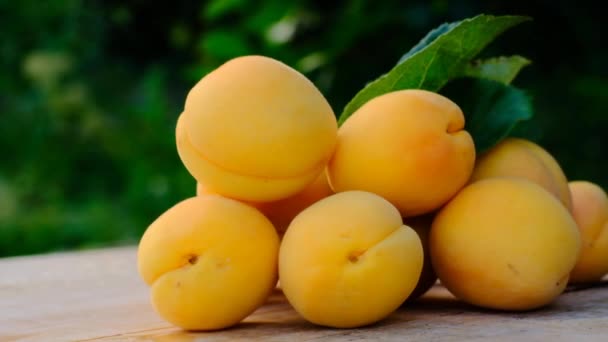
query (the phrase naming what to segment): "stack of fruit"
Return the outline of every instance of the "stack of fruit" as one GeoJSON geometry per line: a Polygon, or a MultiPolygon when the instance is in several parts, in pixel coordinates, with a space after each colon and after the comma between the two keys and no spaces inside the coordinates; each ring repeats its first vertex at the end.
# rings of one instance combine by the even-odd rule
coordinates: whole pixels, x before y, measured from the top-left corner
{"type": "Polygon", "coordinates": [[[608,199],[600,187],[586,182],[568,182],[558,164],[547,151],[531,142],[509,137],[476,159],[473,139],[465,129],[465,118],[458,105],[440,94],[422,90],[399,90],[376,97],[357,109],[339,129],[332,108],[311,82],[295,70],[275,60],[257,55],[233,59],[203,78],[188,95],[176,129],[177,148],[184,165],[198,182],[197,196],[182,201],[160,216],[145,232],[138,249],[140,275],[152,288],[152,304],[162,317],[181,328],[208,330],[226,328],[239,322],[261,306],[278,281],[288,301],[306,320],[329,327],[356,327],[382,320],[405,302],[423,294],[438,279],[456,298],[481,307],[508,310],[524,310],[540,307],[554,300],[570,282],[595,282],[608,272],[608,199]]]}

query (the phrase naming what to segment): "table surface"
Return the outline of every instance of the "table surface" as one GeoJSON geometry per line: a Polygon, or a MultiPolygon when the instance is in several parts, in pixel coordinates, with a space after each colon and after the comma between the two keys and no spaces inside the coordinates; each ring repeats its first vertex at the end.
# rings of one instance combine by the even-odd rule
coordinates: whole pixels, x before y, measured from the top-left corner
{"type": "Polygon", "coordinates": [[[0,259],[0,341],[159,341],[163,342],[256,340],[271,341],[307,341],[311,340],[346,341],[373,340],[391,341],[418,340],[427,341],[459,340],[524,341],[608,341],[608,281],[591,288],[569,290],[552,305],[537,311],[522,313],[503,313],[474,308],[456,300],[443,288],[438,285],[419,301],[399,310],[380,323],[365,328],[340,330],[318,327],[304,321],[289,305],[278,289],[273,293],[266,304],[236,327],[218,332],[197,333],[185,332],[166,323],[155,314],[149,302],[149,291],[136,272],[136,248],[128,247],[70,253],[64,253],[0,259]]]}

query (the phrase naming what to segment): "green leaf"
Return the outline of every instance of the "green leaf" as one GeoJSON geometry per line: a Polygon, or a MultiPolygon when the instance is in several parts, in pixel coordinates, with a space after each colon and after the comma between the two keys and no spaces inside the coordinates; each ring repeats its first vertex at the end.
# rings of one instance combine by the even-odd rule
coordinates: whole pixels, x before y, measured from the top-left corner
{"type": "Polygon", "coordinates": [[[515,55],[516,56],[505,57],[505,56],[475,61],[463,69],[463,76],[478,78],[488,79],[500,82],[506,84],[510,84],[514,78],[518,75],[522,68],[530,64],[531,61],[521,56],[515,55]]]}
{"type": "Polygon", "coordinates": [[[518,123],[528,120],[534,115],[530,97],[523,91],[513,86],[487,79],[461,79],[450,83],[442,93],[459,105],[465,114],[466,121],[465,128],[472,136],[478,153],[484,152],[509,135],[509,134],[518,123]]]}
{"type": "Polygon", "coordinates": [[[432,30],[423,38],[409,51],[401,57],[397,64],[400,64],[406,60],[414,54],[426,47],[441,35],[449,31],[461,22],[454,22],[452,23],[444,23],[432,30]]]}
{"type": "Polygon", "coordinates": [[[386,74],[370,83],[353,98],[346,106],[339,118],[339,124],[343,123],[350,115],[365,103],[375,97],[396,90],[416,88],[437,91],[450,80],[462,74],[462,70],[478,53],[503,32],[512,27],[529,19],[528,17],[516,16],[502,16],[481,15],[451,24],[444,24],[430,33],[418,44],[402,58],[402,61],[386,74]]]}

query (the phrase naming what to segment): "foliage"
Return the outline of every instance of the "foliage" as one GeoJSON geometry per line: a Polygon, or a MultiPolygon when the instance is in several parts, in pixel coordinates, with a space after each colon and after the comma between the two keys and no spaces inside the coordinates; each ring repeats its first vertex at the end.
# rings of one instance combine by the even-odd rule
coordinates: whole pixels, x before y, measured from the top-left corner
{"type": "Polygon", "coordinates": [[[478,60],[473,63],[469,63],[463,68],[461,76],[474,78],[478,78],[492,80],[505,84],[510,84],[520,72],[522,68],[532,63],[527,59],[520,56],[516,55],[507,57],[504,56],[491,58],[483,60],[478,60]]]}
{"type": "Polygon", "coordinates": [[[520,16],[502,16],[481,15],[453,23],[445,23],[430,32],[417,44],[399,60],[398,64],[387,73],[365,86],[347,105],[339,118],[339,123],[343,123],[354,112],[372,98],[397,90],[417,88],[438,92],[448,82],[461,77],[479,78],[474,87],[465,87],[468,91],[449,97],[463,108],[468,124],[467,128],[474,140],[478,152],[482,152],[490,148],[510,133],[517,123],[531,119],[533,112],[529,98],[521,91],[511,86],[511,82],[525,65],[529,64],[528,60],[519,56],[492,58],[480,61],[472,61],[478,54],[499,35],[508,29],[528,19],[520,16]]]}
{"type": "Polygon", "coordinates": [[[367,85],[349,102],[340,116],[340,122],[344,122],[349,116],[366,102],[375,97],[392,91],[412,88],[438,91],[449,81],[464,74],[466,68],[479,53],[499,35],[508,29],[526,20],[526,17],[510,16],[504,16],[480,15],[472,18],[448,24],[443,24],[429,33],[422,40],[400,59],[398,64],[390,71],[367,85]]]}
{"type": "Polygon", "coordinates": [[[529,96],[522,90],[504,83],[488,79],[479,79],[458,80],[441,91],[449,98],[455,100],[466,115],[466,129],[474,139],[477,150],[483,152],[507,136],[518,124],[532,118],[533,110],[529,96]]]}

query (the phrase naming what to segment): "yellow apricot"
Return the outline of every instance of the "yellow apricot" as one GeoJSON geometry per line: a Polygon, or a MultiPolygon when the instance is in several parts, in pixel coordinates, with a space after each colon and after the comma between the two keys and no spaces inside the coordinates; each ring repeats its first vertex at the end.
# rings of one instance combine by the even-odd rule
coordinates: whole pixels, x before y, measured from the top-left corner
{"type": "Polygon", "coordinates": [[[433,222],[430,237],[431,257],[434,269],[443,285],[457,297],[471,304],[488,308],[508,310],[522,310],[533,309],[549,303],[563,291],[568,281],[569,274],[576,262],[580,250],[581,240],[576,224],[566,208],[551,194],[535,183],[519,178],[491,178],[474,183],[466,187],[440,211],[433,222]]]}
{"type": "Polygon", "coordinates": [[[196,178],[198,182],[204,185],[210,193],[221,194],[227,197],[241,200],[246,202],[251,201],[257,201],[274,200],[283,198],[299,191],[312,182],[317,175],[312,173],[306,177],[292,178],[270,178],[254,177],[226,171],[226,170],[212,163],[207,162],[205,158],[192,146],[187,136],[184,126],[183,113],[178,120],[176,128],[176,136],[178,152],[182,161],[191,174],[196,178]]]}
{"type": "Polygon", "coordinates": [[[244,56],[227,62],[200,80],[188,94],[184,111],[178,120],[176,138],[179,155],[189,172],[202,184],[211,191],[228,197],[246,201],[272,201],[288,197],[302,190],[322,172],[333,151],[337,133],[337,124],[332,109],[317,88],[299,72],[278,61],[263,56],[244,56]]]}
{"type": "MultiPolygon", "coordinates": [[[[322,172],[313,183],[309,184],[304,190],[294,195],[284,199],[271,202],[247,203],[255,207],[263,213],[273,224],[280,236],[284,233],[295,216],[303,210],[314,203],[334,193],[328,184],[326,173],[322,172]]],[[[211,194],[201,183],[197,183],[197,195],[211,194]]]]}
{"type": "Polygon", "coordinates": [[[151,297],[153,305],[159,315],[174,325],[191,330],[212,330],[225,328],[238,323],[263,303],[277,282],[277,263],[279,239],[271,223],[256,209],[234,200],[215,195],[205,195],[184,200],[168,210],[150,225],[141,239],[138,250],[138,266],[141,277],[152,289],[151,297]]]}
{"type": "Polygon", "coordinates": [[[404,217],[420,215],[437,209],[457,193],[467,182],[474,165],[475,153],[473,141],[469,133],[464,130],[464,116],[459,107],[448,99],[438,94],[422,90],[402,90],[379,96],[369,101],[348,118],[338,131],[338,140],[334,154],[328,166],[328,176],[333,190],[337,192],[348,190],[360,190],[373,192],[385,198],[398,208],[404,217]]]}
{"type": "Polygon", "coordinates": [[[568,182],[560,166],[557,162],[548,152],[538,145],[530,141],[518,138],[507,138],[479,157],[476,163],[475,168],[471,177],[471,182],[494,177],[518,177],[527,179],[538,184],[553,194],[570,210],[571,208],[571,201],[570,192],[568,188],[568,182]]]}
{"type": "MultiPolygon", "coordinates": [[[[198,181],[196,184],[196,194],[197,196],[216,195],[220,195],[218,194],[213,192],[208,189],[202,184],[198,181]]],[[[239,200],[239,202],[252,206],[259,210],[258,205],[257,203],[239,200]]]]}
{"type": "Polygon", "coordinates": [[[321,200],[304,210],[292,221],[282,241],[279,254],[279,277],[282,289],[288,300],[305,319],[320,325],[343,328],[362,326],[381,320],[398,308],[414,289],[422,268],[423,255],[420,240],[414,231],[403,224],[398,210],[387,201],[379,196],[368,192],[348,191],[333,195],[321,200]]]}
{"type": "Polygon", "coordinates": [[[272,202],[257,203],[256,206],[273,224],[279,233],[284,234],[292,220],[302,211],[311,205],[326,197],[334,194],[328,183],[326,173],[322,172],[313,183],[309,184],[304,190],[288,198],[272,202]]]}
{"type": "Polygon", "coordinates": [[[574,181],[569,183],[570,191],[572,195],[572,213],[582,236],[582,250],[576,265],[570,274],[570,282],[575,283],[581,283],[599,281],[602,277],[608,273],[608,197],[605,191],[597,185],[586,181],[574,181]]]}
{"type": "Polygon", "coordinates": [[[411,295],[408,297],[407,302],[413,301],[426,293],[437,281],[437,277],[432,266],[429,247],[429,235],[434,215],[430,214],[429,215],[419,216],[407,219],[405,223],[416,232],[421,241],[423,249],[423,257],[424,259],[421,274],[417,284],[411,295]]]}

